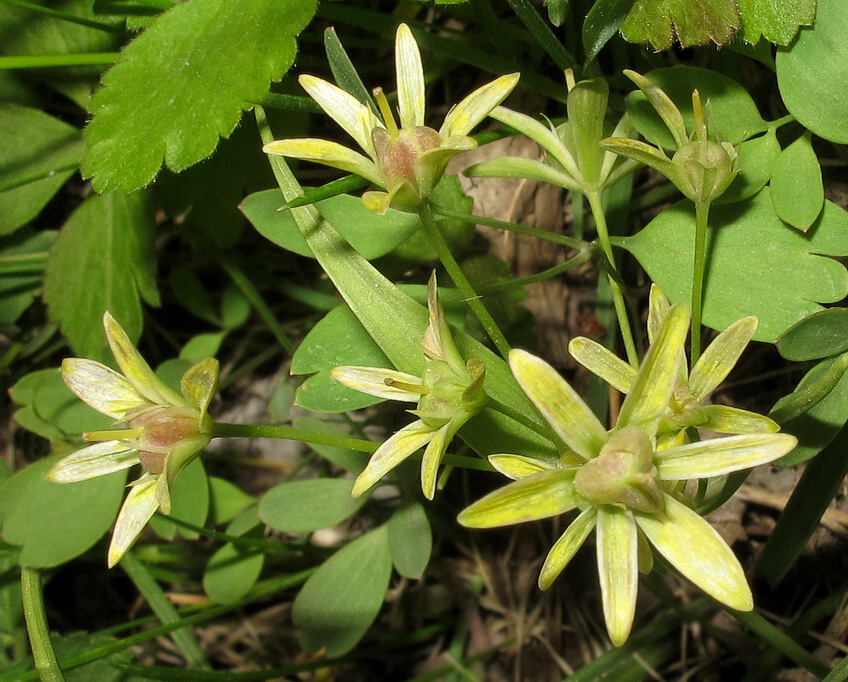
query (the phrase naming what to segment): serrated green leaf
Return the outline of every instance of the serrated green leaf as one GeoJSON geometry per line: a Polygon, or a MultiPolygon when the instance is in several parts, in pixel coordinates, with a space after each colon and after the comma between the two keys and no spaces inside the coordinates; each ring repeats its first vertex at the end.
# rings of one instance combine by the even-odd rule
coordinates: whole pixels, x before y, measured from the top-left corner
{"type": "Polygon", "coordinates": [[[294,601],[292,612],[293,623],[301,628],[300,639],[305,652],[323,651],[327,657],[341,656],[354,647],[374,621],[385,598],[392,567],[387,529],[384,525],[358,538],[338,551],[321,565],[305,584],[294,601]]]}
{"type": "Polygon", "coordinates": [[[297,389],[297,404],[305,409],[320,412],[343,412],[362,408],[378,403],[382,400],[348,388],[330,377],[329,370],[336,366],[349,365],[392,368],[389,360],[365,330],[347,305],[340,305],[329,312],[306,336],[292,358],[291,374],[313,374],[297,389]]]}
{"type": "Polygon", "coordinates": [[[388,523],[389,547],[393,564],[397,570],[402,576],[413,579],[420,579],[429,562],[432,550],[432,531],[423,506],[417,502],[411,502],[403,505],[395,511],[388,523]]]}
{"type": "Polygon", "coordinates": [[[620,27],[625,39],[631,42],[648,42],[656,50],[668,49],[676,39],[684,47],[706,44],[711,41],[719,45],[723,45],[731,40],[741,23],[735,0],[701,0],[695,10],[691,0],[636,0],[632,9],[620,27]]]}
{"type": "MultiPolygon", "coordinates": [[[[366,209],[359,198],[348,195],[339,195],[314,203],[328,221],[338,228],[340,234],[365,258],[369,260],[382,256],[407,241],[417,229],[419,224],[416,215],[389,208],[383,216],[366,209]]],[[[269,190],[249,195],[240,206],[244,214],[261,234],[279,246],[304,256],[313,257],[311,251],[299,232],[291,211],[284,209],[285,202],[278,190],[269,190]]]]}
{"type": "Polygon", "coordinates": [[[816,15],[816,0],[782,0],[778,2],[771,0],[736,0],[742,20],[742,28],[741,35],[744,40],[755,45],[763,35],[770,42],[783,46],[787,46],[798,32],[799,27],[812,25],[816,15]]]}
{"type": "Polygon", "coordinates": [[[821,171],[817,156],[811,145],[811,134],[807,132],[781,152],[774,165],[771,180],[771,194],[775,211],[781,219],[794,227],[804,231],[808,230],[821,212],[824,202],[824,190],[821,171]]]}
{"type": "Polygon", "coordinates": [[[114,314],[133,342],[139,338],[142,326],[140,296],[153,305],[159,305],[158,291],[155,283],[155,257],[153,249],[153,224],[145,196],[139,193],[128,195],[114,194],[90,197],[76,210],[63,227],[50,252],[44,282],[44,296],[51,318],[57,322],[78,355],[100,359],[106,358],[102,316],[107,310],[114,314]]]}
{"type": "MultiPolygon", "coordinates": [[[[713,71],[689,66],[676,66],[652,71],[644,75],[665,92],[681,112],[687,130],[693,130],[694,122],[692,95],[694,89],[698,89],[703,103],[709,102],[708,124],[711,132],[719,141],[737,144],[760,132],[764,132],[767,128],[752,98],[740,84],[728,77],[713,71]]],[[[665,124],[642,92],[638,90],[627,96],[628,111],[638,132],[652,144],[668,149],[677,149],[675,141],[665,124]]]]}
{"type": "MultiPolygon", "coordinates": [[[[747,201],[713,208],[707,234],[709,259],[705,287],[703,322],[710,327],[720,331],[742,317],[755,314],[760,320],[754,340],[773,341],[798,321],[822,309],[821,303],[833,303],[848,295],[848,275],[844,266],[827,256],[848,257],[848,212],[827,201],[817,223],[805,235],[787,226],[773,212],[770,191],[766,188],[747,201]]],[[[663,212],[637,234],[617,241],[637,258],[652,279],[674,303],[688,305],[691,297],[695,220],[692,202],[682,201],[663,212]]]]}
{"type": "Polygon", "coordinates": [[[802,29],[797,37],[788,48],[779,48],[776,60],[778,85],[782,99],[788,110],[807,128],[820,137],[842,144],[848,143],[848,126],[844,125],[848,117],[848,98],[844,97],[848,89],[848,69],[844,68],[848,60],[848,13],[842,0],[817,0],[815,27],[802,29]]]}
{"type": "Polygon", "coordinates": [[[814,314],[802,320],[790,328],[777,342],[778,350],[784,358],[794,361],[804,361],[823,358],[842,353],[848,349],[848,308],[832,308],[814,314]]]}
{"type": "Polygon", "coordinates": [[[125,471],[70,484],[53,483],[46,479],[46,474],[60,457],[52,456],[41,460],[18,472],[0,485],[0,513],[3,539],[7,542],[21,547],[20,565],[40,568],[56,566],[77,557],[95,544],[108,530],[116,516],[124,495],[125,471]]]}
{"type": "Polygon", "coordinates": [[[40,211],[75,171],[83,152],[82,136],[79,130],[41,111],[9,103],[0,103],[0,193],[0,235],[9,233],[36,217],[40,211]]]}
{"type": "Polygon", "coordinates": [[[267,492],[262,499],[259,506],[259,517],[267,524],[277,530],[290,533],[302,533],[316,531],[342,522],[354,514],[368,499],[368,495],[352,498],[353,479],[322,478],[294,481],[281,483],[267,492]]]}
{"type": "Polygon", "coordinates": [[[163,163],[178,173],[212,154],[220,137],[231,134],[245,109],[265,95],[271,82],[280,78],[293,63],[296,51],[295,37],[315,13],[316,0],[254,0],[248,3],[234,3],[227,0],[195,0],[189,3],[179,3],[158,17],[149,28],[124,49],[120,61],[103,77],[103,87],[90,102],[93,118],[85,133],[87,148],[82,167],[84,177],[90,177],[97,191],[104,192],[119,188],[129,192],[150,183],[163,163]]]}

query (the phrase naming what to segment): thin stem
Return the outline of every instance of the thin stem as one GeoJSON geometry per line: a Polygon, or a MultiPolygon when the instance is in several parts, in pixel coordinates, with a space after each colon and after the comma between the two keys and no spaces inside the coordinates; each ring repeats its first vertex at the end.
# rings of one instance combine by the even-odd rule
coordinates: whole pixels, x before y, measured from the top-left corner
{"type": "Polygon", "coordinates": [[[111,33],[122,33],[124,29],[121,24],[110,24],[103,22],[74,15],[70,13],[55,10],[32,3],[21,0],[0,0],[4,4],[17,7],[63,20],[68,22],[111,33]]]}
{"type": "Polygon", "coordinates": [[[379,447],[379,443],[344,436],[279,425],[241,424],[214,422],[212,428],[212,438],[227,437],[270,438],[296,440],[309,443],[339,447],[361,452],[372,453],[379,447]]]}
{"type": "Polygon", "coordinates": [[[696,214],[696,226],[694,256],[691,311],[691,351],[690,366],[694,366],[700,355],[701,347],[701,327],[704,278],[706,265],[706,243],[708,219],[711,201],[695,204],[696,214]]]}
{"type": "Polygon", "coordinates": [[[486,406],[510,418],[534,432],[550,440],[555,444],[559,444],[561,440],[549,426],[545,423],[541,423],[533,420],[526,415],[495,399],[487,395],[487,401],[486,406]]]}
{"type": "Polygon", "coordinates": [[[36,569],[21,566],[21,594],[25,618],[36,670],[42,682],[65,682],[50,640],[49,629],[44,608],[41,587],[40,574],[36,569]]]}
{"type": "Polygon", "coordinates": [[[114,52],[102,53],[62,54],[6,56],[0,57],[0,70],[12,69],[66,67],[91,65],[112,64],[118,60],[120,53],[114,52]]]}
{"type": "MultiPolygon", "coordinates": [[[[616,313],[628,361],[634,368],[638,368],[639,364],[638,354],[635,346],[622,290],[615,278],[610,273],[609,281],[616,313]]],[[[598,235],[598,240],[612,270],[616,268],[600,192],[596,190],[586,194],[589,202],[598,235]]]]}
{"type": "Polygon", "coordinates": [[[754,632],[763,640],[780,651],[786,656],[815,675],[821,678],[829,674],[830,669],[813,655],[755,611],[741,612],[726,609],[732,616],[754,632]]]}
{"type": "Polygon", "coordinates": [[[480,289],[480,293],[483,294],[506,289],[513,289],[547,280],[571,269],[578,267],[591,259],[592,255],[592,251],[591,247],[587,247],[575,256],[562,263],[530,276],[508,280],[484,287],[480,289]]]}
{"type": "MultiPolygon", "coordinates": [[[[144,564],[130,551],[123,558],[120,563],[122,567],[158,618],[164,624],[171,624],[179,622],[183,619],[173,606],[164,592],[144,564]]],[[[187,627],[175,630],[171,633],[171,637],[191,668],[210,669],[208,661],[189,627],[187,627]]]]}
{"type": "Polygon", "coordinates": [[[501,355],[506,359],[510,350],[509,344],[495,321],[482,302],[463,272],[450,250],[433,215],[429,202],[424,201],[419,208],[419,215],[430,242],[447,272],[492,341],[501,355]]]}

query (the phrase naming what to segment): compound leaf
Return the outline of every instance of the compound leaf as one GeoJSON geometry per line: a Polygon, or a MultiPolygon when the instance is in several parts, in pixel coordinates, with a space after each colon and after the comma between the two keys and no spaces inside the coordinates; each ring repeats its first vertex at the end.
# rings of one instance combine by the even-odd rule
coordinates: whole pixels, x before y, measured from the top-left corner
{"type": "Polygon", "coordinates": [[[649,42],[655,50],[668,49],[675,39],[684,47],[703,44],[712,41],[719,45],[723,45],[731,40],[736,29],[740,28],[740,19],[735,0],[703,0],[695,7],[690,0],[636,0],[632,9],[621,26],[621,32],[625,39],[631,42],[649,42]]]}

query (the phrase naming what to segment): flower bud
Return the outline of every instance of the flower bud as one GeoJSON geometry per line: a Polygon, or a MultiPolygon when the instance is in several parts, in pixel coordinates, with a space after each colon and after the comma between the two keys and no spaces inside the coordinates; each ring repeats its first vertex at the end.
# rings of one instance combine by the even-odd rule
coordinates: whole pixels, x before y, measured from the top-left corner
{"type": "Polygon", "coordinates": [[[681,171],[690,187],[678,187],[687,197],[696,203],[704,203],[712,201],[722,195],[737,174],[736,163],[737,153],[734,147],[727,143],[721,143],[710,140],[695,140],[681,146],[674,155],[672,161],[681,171]]]}

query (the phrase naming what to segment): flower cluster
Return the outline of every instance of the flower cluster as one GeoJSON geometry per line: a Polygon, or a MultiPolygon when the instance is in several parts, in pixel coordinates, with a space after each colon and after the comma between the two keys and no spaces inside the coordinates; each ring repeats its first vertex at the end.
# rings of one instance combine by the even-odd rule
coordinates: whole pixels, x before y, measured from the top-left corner
{"type": "Polygon", "coordinates": [[[775,460],[789,452],[798,443],[792,435],[776,433],[768,419],[739,414],[717,414],[698,404],[730,368],[742,350],[723,351],[751,332],[751,322],[743,322],[720,341],[714,353],[705,353],[688,377],[683,364],[683,348],[689,324],[688,310],[669,305],[656,293],[651,326],[652,344],[638,371],[625,370],[623,361],[611,362],[585,340],[571,342],[591,351],[581,351],[584,361],[627,393],[614,427],[609,432],[567,382],[547,363],[522,350],[511,351],[509,362],[515,378],[563,442],[560,459],[555,465],[511,453],[490,456],[491,465],[515,481],[474,503],[461,513],[458,521],[471,528],[487,528],[553,517],[575,509],[580,512],[546,556],[538,582],[542,589],[549,587],[595,528],[597,533],[597,558],[604,615],[611,641],[618,646],[628,638],[634,617],[639,569],[650,570],[652,559],[649,543],[677,570],[712,597],[734,609],[747,612],[754,605],[740,562],[712,527],[692,509],[685,492],[686,481],[721,476],[775,460]],[[704,416],[712,429],[724,421],[751,432],[688,443],[682,436],[687,424],[704,416]]]}
{"type": "Polygon", "coordinates": [[[313,161],[359,175],[385,190],[365,192],[363,202],[372,211],[383,213],[390,207],[413,211],[428,196],[440,179],[449,160],[457,154],[476,147],[476,142],[467,135],[492,109],[503,101],[518,82],[519,73],[504,75],[474,91],[450,110],[438,131],[425,125],[425,83],[420,51],[409,27],[401,23],[396,35],[397,102],[400,122],[398,126],[385,95],[379,88],[374,94],[381,117],[366,103],[327,81],[310,75],[301,75],[298,80],[308,94],[354,139],[367,156],[334,142],[314,138],[277,140],[263,147],[266,153],[313,161]]]}
{"type": "Polygon", "coordinates": [[[359,496],[417,450],[426,445],[421,468],[421,484],[424,495],[429,499],[434,498],[438,468],[450,442],[459,429],[485,405],[486,397],[483,387],[485,368],[481,360],[474,358],[464,361],[454,342],[443,310],[438,300],[435,272],[429,281],[428,296],[429,323],[421,343],[425,358],[425,369],[421,377],[389,369],[348,366],[337,367],[330,373],[336,380],[356,390],[382,398],[418,403],[417,409],[409,411],[420,418],[400,430],[380,446],[371,458],[367,467],[358,477],[353,488],[353,496],[359,496]]]}
{"type": "Polygon", "coordinates": [[[124,428],[82,434],[85,439],[95,443],[63,458],[50,470],[49,479],[59,483],[72,483],[112,473],[140,464],[145,473],[134,482],[118,516],[108,554],[108,565],[113,567],[130,548],[157,508],[170,513],[171,502],[170,489],[179,474],[210,441],[211,421],[206,412],[217,386],[218,364],[212,357],[202,360],[187,371],[181,381],[181,395],[177,394],[158,379],[116,320],[107,311],[103,319],[107,342],[123,375],[96,361],[77,358],[66,359],[62,365],[62,377],[70,389],[88,405],[119,422],[124,428]]]}

